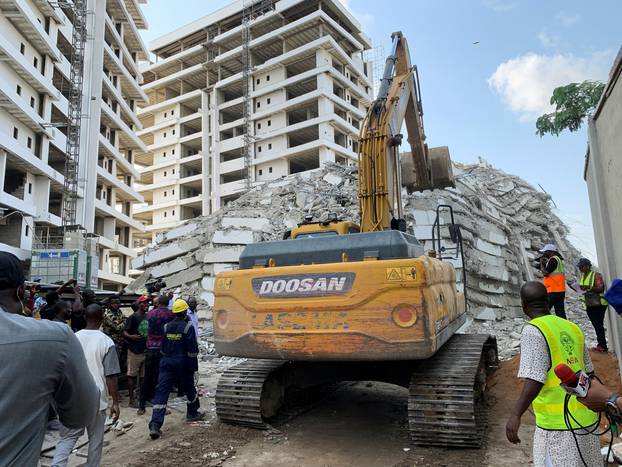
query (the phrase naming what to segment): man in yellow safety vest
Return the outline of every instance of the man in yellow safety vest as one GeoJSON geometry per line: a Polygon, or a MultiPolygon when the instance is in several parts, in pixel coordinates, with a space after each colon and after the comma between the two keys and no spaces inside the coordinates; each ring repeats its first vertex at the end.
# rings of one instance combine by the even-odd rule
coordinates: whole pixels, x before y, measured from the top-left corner
{"type": "Polygon", "coordinates": [[[552,244],[546,244],[540,251],[543,255],[541,259],[541,267],[540,269],[544,276],[543,282],[547,290],[549,303],[549,309],[554,308],[556,316],[566,319],[565,308],[565,292],[566,288],[565,273],[565,267],[563,259],[557,250],[556,246],[552,244]]]}
{"type": "Polygon", "coordinates": [[[524,379],[523,389],[519,398],[506,425],[506,436],[511,443],[520,443],[518,435],[522,415],[532,405],[536,420],[533,447],[533,465],[538,467],[551,466],[583,467],[584,462],[589,466],[602,465],[599,440],[596,435],[590,434],[583,427],[592,429],[598,421],[598,415],[583,405],[572,395],[568,401],[567,410],[572,417],[565,417],[565,405],[566,391],[560,387],[560,381],[554,373],[554,367],[563,362],[575,371],[582,370],[590,374],[593,370],[589,353],[585,348],[583,334],[579,327],[571,322],[550,314],[546,289],[541,282],[532,281],[525,284],[521,290],[521,299],[524,312],[531,319],[522,331],[520,362],[518,377],[524,379]],[[576,436],[576,440],[567,423],[571,423],[576,436]]]}
{"type": "Polygon", "coordinates": [[[607,343],[604,325],[604,318],[608,305],[604,297],[605,285],[603,277],[600,273],[593,271],[591,261],[586,258],[581,258],[578,263],[577,266],[581,273],[579,284],[581,289],[584,293],[582,297],[586,307],[587,314],[595,330],[597,338],[598,345],[591,350],[600,352],[607,352],[607,343]]]}

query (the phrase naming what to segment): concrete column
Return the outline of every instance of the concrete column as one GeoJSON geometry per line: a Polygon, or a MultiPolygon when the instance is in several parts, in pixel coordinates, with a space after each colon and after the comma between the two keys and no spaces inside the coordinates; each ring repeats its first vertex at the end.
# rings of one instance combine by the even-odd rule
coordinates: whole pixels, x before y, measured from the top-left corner
{"type": "Polygon", "coordinates": [[[319,148],[319,157],[320,167],[322,167],[326,162],[330,162],[334,163],[335,161],[335,155],[334,151],[323,146],[319,148]]]}
{"type": "Polygon", "coordinates": [[[112,217],[108,217],[103,219],[103,236],[109,239],[114,239],[116,223],[114,218],[112,217]]]}
{"type": "Polygon", "coordinates": [[[33,189],[33,201],[38,210],[39,215],[47,214],[48,210],[49,202],[50,187],[51,183],[47,177],[41,176],[36,176],[33,189]]]}
{"type": "Polygon", "coordinates": [[[332,64],[332,58],[329,52],[323,48],[316,50],[316,66],[319,67],[332,64]]]}
{"type": "Polygon", "coordinates": [[[333,102],[329,99],[325,97],[322,97],[318,98],[318,115],[321,116],[329,115],[333,114],[335,110],[333,102]]]}
{"type": "Polygon", "coordinates": [[[6,151],[2,150],[0,150],[0,192],[2,192],[4,187],[6,168],[7,155],[6,151]]]}
{"type": "Polygon", "coordinates": [[[317,76],[317,80],[318,90],[331,94],[333,93],[333,81],[331,77],[327,74],[323,73],[317,76]]]}
{"type": "MultiPolygon", "coordinates": [[[[211,113],[213,122],[214,116],[210,109],[210,92],[202,92],[201,101],[202,127],[202,215],[209,215],[211,212],[211,184],[210,182],[211,166],[210,132],[213,134],[209,126],[211,113]]],[[[216,92],[212,91],[212,100],[215,99],[216,92]]]]}
{"type": "Polygon", "coordinates": [[[211,121],[211,126],[210,130],[211,134],[211,145],[210,149],[211,165],[210,183],[211,191],[209,195],[211,198],[211,212],[217,211],[220,207],[220,145],[218,129],[219,113],[217,108],[220,102],[218,91],[213,91],[210,105],[211,121]]]}
{"type": "Polygon", "coordinates": [[[20,248],[27,250],[32,250],[32,246],[34,234],[34,217],[24,217],[21,223],[21,237],[20,248]]]}
{"type": "Polygon", "coordinates": [[[82,120],[81,137],[82,146],[80,155],[79,176],[84,182],[84,198],[78,202],[77,222],[86,228],[88,232],[93,232],[94,227],[96,191],[99,128],[100,130],[103,63],[103,47],[105,27],[105,13],[106,2],[94,0],[89,0],[86,8],[94,13],[87,15],[87,27],[90,33],[86,43],[84,69],[85,77],[83,91],[82,113],[89,116],[82,120]]]}

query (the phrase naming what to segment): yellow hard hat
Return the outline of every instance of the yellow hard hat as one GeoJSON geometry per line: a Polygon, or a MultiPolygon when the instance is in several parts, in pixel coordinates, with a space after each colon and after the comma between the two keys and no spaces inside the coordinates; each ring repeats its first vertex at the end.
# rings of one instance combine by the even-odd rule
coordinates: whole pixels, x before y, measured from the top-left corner
{"type": "Polygon", "coordinates": [[[189,307],[186,301],[182,299],[176,299],[174,303],[173,302],[172,311],[174,313],[181,313],[189,309],[189,307]]]}

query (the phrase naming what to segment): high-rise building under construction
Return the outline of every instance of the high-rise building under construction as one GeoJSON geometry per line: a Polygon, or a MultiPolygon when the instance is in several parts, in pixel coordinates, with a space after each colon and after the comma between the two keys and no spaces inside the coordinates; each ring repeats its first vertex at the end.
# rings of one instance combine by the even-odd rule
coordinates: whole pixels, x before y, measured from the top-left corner
{"type": "Polygon", "coordinates": [[[139,134],[149,150],[135,157],[142,179],[139,191],[145,198],[145,204],[135,209],[135,217],[145,225],[145,233],[134,233],[148,244],[155,234],[203,214],[210,214],[251,187],[289,174],[316,169],[326,162],[353,164],[357,159],[359,129],[372,96],[372,67],[363,60],[363,53],[372,46],[358,22],[338,0],[239,0],[153,41],[149,46],[157,61],[143,70],[144,82],[142,87],[150,102],[137,111],[143,127],[139,134]]]}
{"type": "MultiPolygon", "coordinates": [[[[137,63],[148,58],[148,51],[138,31],[147,27],[140,5],[144,0],[76,0],[68,2],[53,2],[33,0],[0,0],[0,250],[11,251],[23,260],[30,260],[33,248],[64,247],[61,227],[70,223],[91,238],[92,274],[88,285],[99,288],[118,289],[129,282],[130,261],[135,255],[132,233],[144,230],[143,225],[133,219],[133,204],[144,200],[132,186],[139,174],[133,164],[135,159],[147,151],[146,145],[136,134],[142,127],[136,113],[137,107],[148,105],[147,96],[140,86],[143,78],[137,63]]],[[[81,247],[73,234],[70,241],[73,247],[81,247]]]]}

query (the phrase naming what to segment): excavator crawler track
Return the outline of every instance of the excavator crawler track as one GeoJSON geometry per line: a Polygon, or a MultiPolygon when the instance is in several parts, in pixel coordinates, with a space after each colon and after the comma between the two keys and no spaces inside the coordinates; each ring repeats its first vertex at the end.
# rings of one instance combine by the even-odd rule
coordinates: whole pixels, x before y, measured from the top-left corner
{"type": "Polygon", "coordinates": [[[477,447],[481,446],[487,424],[485,392],[487,375],[498,364],[496,340],[490,335],[458,334],[450,339],[438,352],[415,370],[412,375],[409,391],[408,413],[411,438],[415,445],[453,447],[477,447]]]}
{"type": "MultiPolygon", "coordinates": [[[[272,374],[288,362],[283,361],[267,360],[248,360],[225,371],[219,379],[215,398],[217,415],[223,422],[259,429],[269,429],[270,427],[264,420],[262,414],[266,412],[266,394],[265,387],[272,374]]],[[[273,401],[277,406],[279,401],[273,401]]]]}

